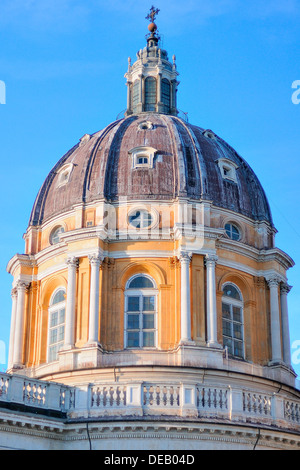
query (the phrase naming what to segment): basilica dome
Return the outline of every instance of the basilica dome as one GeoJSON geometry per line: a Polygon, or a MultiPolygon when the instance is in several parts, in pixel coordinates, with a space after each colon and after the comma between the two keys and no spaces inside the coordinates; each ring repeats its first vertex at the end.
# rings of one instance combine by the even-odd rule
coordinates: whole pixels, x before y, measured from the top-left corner
{"type": "Polygon", "coordinates": [[[173,200],[180,197],[196,200],[212,201],[213,205],[241,214],[255,221],[266,221],[272,225],[272,218],[268,202],[263,189],[256,175],[244,159],[229,145],[212,131],[190,124],[176,116],[144,112],[125,117],[110,124],[103,130],[91,135],[85,135],[67,154],[62,157],[48,175],[36,199],[30,220],[30,225],[39,225],[50,218],[73,208],[76,204],[89,203],[99,200],[117,201],[121,198],[145,200],[173,200]]]}
{"type": "MultiPolygon", "coordinates": [[[[61,158],[48,175],[36,198],[25,235],[25,254],[15,254],[6,268],[13,277],[11,333],[7,375],[0,376],[0,403],[11,393],[14,401],[8,412],[18,409],[40,414],[44,421],[38,418],[38,444],[44,443],[45,428],[49,429],[49,443],[57,440],[64,449],[84,445],[84,438],[99,449],[175,449],[252,448],[259,444],[260,448],[300,448],[299,397],[291,358],[287,296],[291,288],[286,273],[294,264],[293,260],[275,245],[276,233],[266,195],[257,177],[246,161],[214,131],[193,125],[181,117],[177,105],[178,75],[175,56],[169,61],[167,52],[161,48],[157,28],[152,25],[158,12],[153,6],[147,18],[151,21],[146,47],[138,51],[136,62],[129,60],[126,74],[127,106],[124,116],[96,133],[83,135],[75,146],[61,158]],[[53,422],[48,426],[45,416],[63,419],[57,432],[53,422]]],[[[5,418],[5,428],[10,419],[18,446],[25,419],[18,421],[14,417],[5,418]]]]}

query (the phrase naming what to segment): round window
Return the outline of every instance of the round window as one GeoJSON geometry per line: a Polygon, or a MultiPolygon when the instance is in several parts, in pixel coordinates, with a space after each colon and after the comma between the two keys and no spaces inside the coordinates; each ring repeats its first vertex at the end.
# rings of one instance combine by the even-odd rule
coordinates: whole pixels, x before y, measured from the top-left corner
{"type": "Polygon", "coordinates": [[[129,222],[129,224],[136,228],[146,228],[150,227],[153,221],[153,217],[152,217],[151,213],[145,210],[136,210],[130,214],[128,218],[129,222]]]}
{"type": "Polygon", "coordinates": [[[50,235],[50,242],[53,246],[54,245],[60,242],[60,236],[63,232],[64,234],[64,228],[61,226],[60,226],[53,229],[50,235]]]}
{"type": "Polygon", "coordinates": [[[225,230],[228,237],[233,240],[236,241],[240,240],[241,236],[240,231],[236,226],[230,223],[229,223],[225,225],[225,230]]]}

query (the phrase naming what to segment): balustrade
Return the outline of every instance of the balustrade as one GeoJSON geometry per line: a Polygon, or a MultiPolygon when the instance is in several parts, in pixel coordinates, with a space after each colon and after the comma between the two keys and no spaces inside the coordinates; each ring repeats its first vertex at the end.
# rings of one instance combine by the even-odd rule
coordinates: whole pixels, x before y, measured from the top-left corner
{"type": "Polygon", "coordinates": [[[89,410],[92,416],[100,417],[105,414],[121,417],[127,415],[149,416],[154,415],[187,416],[198,417],[228,419],[234,422],[256,422],[266,423],[271,426],[273,422],[280,422],[283,427],[293,427],[298,429],[300,425],[300,407],[299,402],[277,394],[262,393],[251,390],[245,390],[224,385],[223,387],[206,384],[162,383],[92,384],[77,388],[45,381],[31,379],[16,375],[0,374],[0,407],[6,408],[8,403],[17,404],[40,409],[41,413],[51,410],[70,413],[69,417],[89,416],[89,410]]]}

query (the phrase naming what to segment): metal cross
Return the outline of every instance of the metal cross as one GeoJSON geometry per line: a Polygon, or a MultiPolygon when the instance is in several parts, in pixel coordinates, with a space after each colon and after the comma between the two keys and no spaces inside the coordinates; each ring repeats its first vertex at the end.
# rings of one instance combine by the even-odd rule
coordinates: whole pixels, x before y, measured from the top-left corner
{"type": "Polygon", "coordinates": [[[159,9],[155,9],[155,8],[153,5],[150,10],[150,12],[147,16],[146,19],[147,19],[152,22],[154,22],[160,10],[159,9]]]}

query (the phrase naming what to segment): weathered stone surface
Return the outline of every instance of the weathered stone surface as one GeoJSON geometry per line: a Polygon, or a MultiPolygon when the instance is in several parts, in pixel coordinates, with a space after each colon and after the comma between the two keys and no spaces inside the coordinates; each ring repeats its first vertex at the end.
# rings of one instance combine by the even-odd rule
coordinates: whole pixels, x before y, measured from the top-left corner
{"type": "Polygon", "coordinates": [[[258,179],[248,164],[225,142],[217,136],[209,137],[202,128],[189,124],[174,116],[152,113],[142,113],[112,123],[103,130],[93,135],[88,139],[73,147],[57,164],[48,175],[36,199],[32,212],[29,225],[38,225],[53,216],[62,213],[83,202],[90,202],[105,198],[116,202],[121,197],[126,197],[130,200],[140,199],[171,200],[178,197],[187,197],[212,201],[215,206],[231,210],[255,220],[265,220],[272,224],[272,217],[267,199],[258,179]],[[152,147],[157,150],[153,168],[132,168],[133,164],[132,157],[129,151],[137,147],[152,147]],[[223,178],[217,160],[225,158],[237,165],[236,182],[223,178]],[[69,180],[66,184],[59,184],[59,171],[64,165],[72,163],[73,167],[69,180]],[[140,124],[145,121],[153,125],[141,130],[140,124]]]}

